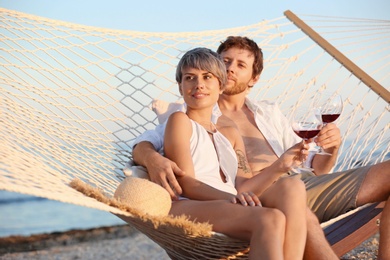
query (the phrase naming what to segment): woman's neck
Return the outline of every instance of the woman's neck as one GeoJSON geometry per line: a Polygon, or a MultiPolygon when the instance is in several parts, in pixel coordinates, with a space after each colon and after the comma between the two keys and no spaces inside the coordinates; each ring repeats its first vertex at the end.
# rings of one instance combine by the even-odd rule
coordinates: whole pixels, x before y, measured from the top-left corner
{"type": "Polygon", "coordinates": [[[211,120],[212,116],[212,110],[208,111],[200,110],[194,110],[190,108],[187,108],[187,112],[186,113],[189,118],[196,122],[204,127],[206,131],[214,133],[216,131],[216,127],[215,126],[212,122],[211,120]]]}

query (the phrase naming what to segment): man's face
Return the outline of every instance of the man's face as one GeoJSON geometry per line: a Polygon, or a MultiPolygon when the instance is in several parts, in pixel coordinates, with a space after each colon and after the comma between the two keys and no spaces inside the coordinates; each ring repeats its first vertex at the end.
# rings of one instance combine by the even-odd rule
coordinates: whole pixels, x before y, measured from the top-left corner
{"type": "Polygon", "coordinates": [[[236,48],[231,48],[221,53],[221,57],[222,57],[227,69],[228,79],[227,84],[223,93],[227,95],[233,95],[241,93],[247,90],[249,86],[253,86],[256,82],[252,77],[254,58],[253,54],[247,50],[236,48]]]}

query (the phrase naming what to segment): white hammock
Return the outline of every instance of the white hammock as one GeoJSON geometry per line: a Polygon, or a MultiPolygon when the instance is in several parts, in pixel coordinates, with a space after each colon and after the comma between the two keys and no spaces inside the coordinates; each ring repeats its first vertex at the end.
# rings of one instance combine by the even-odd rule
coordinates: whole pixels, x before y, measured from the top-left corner
{"type": "MultiPolygon", "coordinates": [[[[150,107],[153,100],[158,99],[173,102],[180,98],[174,75],[175,67],[182,54],[191,48],[203,46],[216,50],[220,42],[230,35],[243,35],[253,39],[262,47],[265,57],[265,68],[260,80],[249,95],[254,98],[276,100],[287,117],[298,103],[307,102],[322,90],[328,89],[341,93],[344,99],[344,110],[337,123],[342,132],[343,142],[335,171],[384,161],[390,152],[390,114],[388,88],[390,84],[390,21],[384,21],[326,17],[308,17],[306,22],[379,83],[387,88],[378,95],[330,55],[285,17],[275,19],[248,26],[210,31],[178,33],[155,33],[102,29],[46,19],[0,8],[0,87],[0,189],[28,194],[107,211],[132,218],[135,226],[159,243],[156,234],[161,233],[155,226],[129,213],[85,196],[69,186],[71,180],[77,178],[92,186],[101,189],[108,197],[112,196],[123,175],[122,169],[130,157],[132,140],[147,129],[153,128],[158,122],[150,107]]],[[[172,257],[178,249],[168,249],[172,257]]]]}

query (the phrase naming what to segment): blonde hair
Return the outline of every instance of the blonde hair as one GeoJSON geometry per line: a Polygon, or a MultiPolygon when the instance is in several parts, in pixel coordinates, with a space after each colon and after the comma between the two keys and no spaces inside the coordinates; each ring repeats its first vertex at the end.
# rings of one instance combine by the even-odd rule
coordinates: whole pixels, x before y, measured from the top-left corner
{"type": "Polygon", "coordinates": [[[226,67],[219,54],[207,48],[199,47],[186,52],[180,60],[177,66],[176,71],[176,80],[179,84],[182,80],[182,76],[183,76],[182,72],[184,68],[193,68],[207,71],[211,73],[216,77],[217,77],[220,83],[221,90],[223,90],[227,82],[227,76],[226,67]]]}

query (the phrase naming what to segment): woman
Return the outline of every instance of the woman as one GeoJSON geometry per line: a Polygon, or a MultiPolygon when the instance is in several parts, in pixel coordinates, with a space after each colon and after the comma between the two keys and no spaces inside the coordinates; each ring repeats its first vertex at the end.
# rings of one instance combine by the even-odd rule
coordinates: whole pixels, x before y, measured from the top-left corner
{"type": "MultiPolygon", "coordinates": [[[[214,231],[222,233],[232,237],[249,241],[250,245],[249,258],[254,259],[302,259],[306,240],[306,196],[304,184],[297,178],[293,177],[280,179],[271,185],[260,183],[258,175],[253,177],[246,158],[244,143],[237,129],[233,127],[217,127],[211,121],[212,111],[227,80],[225,65],[217,53],[205,48],[197,48],[187,52],[181,59],[176,69],[176,80],[179,86],[179,90],[187,105],[186,113],[178,112],[173,113],[169,118],[166,126],[164,140],[164,150],[165,156],[172,160],[186,173],[177,178],[183,190],[181,201],[173,201],[170,215],[188,215],[192,220],[212,223],[214,231]],[[294,232],[294,239],[285,240],[289,232],[294,232]]],[[[285,154],[277,168],[280,174],[285,173],[300,159],[301,151],[303,144],[298,144],[285,154]]]]}

